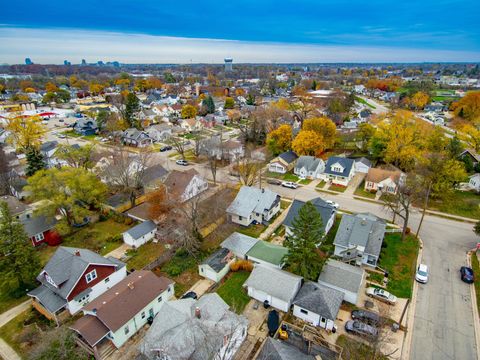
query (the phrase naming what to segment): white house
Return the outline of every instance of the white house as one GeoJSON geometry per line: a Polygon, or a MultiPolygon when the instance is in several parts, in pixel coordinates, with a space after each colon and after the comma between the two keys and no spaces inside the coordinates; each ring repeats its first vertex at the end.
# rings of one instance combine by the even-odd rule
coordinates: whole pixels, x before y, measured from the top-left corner
{"type": "Polygon", "coordinates": [[[371,168],[372,164],[370,160],[364,157],[362,157],[360,158],[355,160],[354,169],[356,174],[357,173],[364,173],[364,174],[368,173],[369,169],[371,168]]]}
{"type": "Polygon", "coordinates": [[[298,176],[303,179],[315,179],[319,178],[325,169],[325,164],[323,160],[312,156],[300,156],[297,160],[294,169],[294,174],[298,176]]]}
{"type": "Polygon", "coordinates": [[[146,134],[152,139],[157,142],[162,141],[164,141],[171,137],[172,133],[172,127],[167,124],[156,124],[150,126],[145,129],[146,134]]]}
{"type": "Polygon", "coordinates": [[[242,186],[242,187],[234,200],[226,210],[229,220],[233,222],[244,226],[248,226],[254,222],[260,223],[268,221],[280,211],[280,195],[277,194],[268,189],[262,189],[246,186],[242,186]]]}
{"type": "Polygon", "coordinates": [[[344,186],[348,186],[349,182],[353,177],[355,173],[354,164],[354,160],[341,157],[333,156],[328,159],[326,164],[324,173],[322,177],[325,181],[329,181],[333,184],[344,186]]]}
{"type": "Polygon", "coordinates": [[[164,182],[168,193],[171,198],[179,201],[184,202],[200,194],[208,189],[208,183],[194,168],[184,171],[172,170],[164,182]]]}
{"type": "Polygon", "coordinates": [[[211,280],[217,283],[229,272],[230,268],[230,264],[232,261],[233,257],[228,249],[222,248],[214,253],[199,265],[199,273],[201,276],[211,280]]]}
{"type": "Polygon", "coordinates": [[[137,248],[141,246],[154,238],[157,227],[153,221],[149,220],[135,226],[123,233],[123,239],[124,243],[133,247],[133,248],[137,248]]]}
{"type": "Polygon", "coordinates": [[[271,172],[284,174],[293,169],[295,163],[298,157],[293,151],[288,151],[279,155],[275,158],[269,163],[268,170],[271,172]]]}
{"type": "Polygon", "coordinates": [[[478,192],[480,191],[480,173],[476,173],[476,174],[470,176],[469,179],[469,187],[474,190],[478,192]]]}
{"type": "Polygon", "coordinates": [[[377,168],[370,168],[366,177],[365,178],[365,185],[364,187],[366,191],[380,191],[384,193],[392,194],[396,194],[398,188],[402,183],[405,176],[401,171],[397,170],[393,171],[377,168]]]}
{"type": "Polygon", "coordinates": [[[293,302],[293,315],[314,326],[318,326],[327,330],[331,330],[334,328],[336,319],[345,294],[342,291],[336,290],[307,280],[303,285],[295,298],[293,302]]]}
{"type": "Polygon", "coordinates": [[[244,285],[247,289],[249,296],[263,303],[265,302],[277,309],[284,312],[288,312],[296,295],[300,289],[302,282],[302,277],[290,273],[285,271],[262,265],[257,265],[254,269],[244,285]]]}
{"type": "Polygon", "coordinates": [[[79,334],[79,339],[91,353],[96,355],[102,348],[111,344],[118,349],[131,337],[146,325],[148,321],[152,321],[164,304],[174,296],[174,282],[166,277],[158,277],[151,271],[138,270],[132,273],[97,299],[89,303],[83,310],[84,316],[75,322],[70,328],[79,334]]]}
{"type": "Polygon", "coordinates": [[[365,277],[365,271],[359,267],[353,266],[333,259],[329,259],[323,268],[318,280],[318,283],[332,289],[340,291],[344,293],[344,301],[357,305],[360,290],[365,277]]]}

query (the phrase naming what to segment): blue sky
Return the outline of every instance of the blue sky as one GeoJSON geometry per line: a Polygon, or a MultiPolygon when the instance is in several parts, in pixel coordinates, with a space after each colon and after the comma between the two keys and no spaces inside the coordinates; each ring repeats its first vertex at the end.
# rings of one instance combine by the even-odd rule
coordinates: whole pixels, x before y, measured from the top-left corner
{"type": "Polygon", "coordinates": [[[443,55],[445,61],[478,61],[480,57],[480,1],[398,1],[345,1],[304,0],[292,1],[273,0],[211,1],[142,1],[106,0],[61,1],[51,0],[47,2],[25,0],[21,2],[5,2],[0,13],[0,62],[21,62],[25,56],[37,57],[43,61],[60,61],[64,58],[75,59],[79,56],[109,56],[129,63],[144,58],[149,62],[172,60],[176,62],[219,61],[216,57],[222,49],[217,40],[236,40],[235,45],[222,41],[224,53],[234,52],[241,61],[275,62],[281,54],[282,62],[303,60],[324,57],[330,61],[381,61],[380,52],[388,62],[392,54],[406,61],[441,61],[443,55]],[[64,36],[70,34],[79,41],[90,39],[93,46],[79,49],[64,44],[64,36]],[[183,42],[184,47],[173,52],[165,48],[166,57],[156,50],[148,51],[148,40],[152,46],[169,46],[169,37],[178,45],[183,42]],[[123,35],[125,44],[131,44],[131,55],[119,48],[123,35]],[[132,36],[141,37],[141,47],[136,47],[132,36]],[[236,51],[239,44],[246,45],[241,54],[236,51]],[[21,40],[24,47],[15,44],[15,50],[10,46],[21,40]],[[281,51],[282,45],[284,50],[290,52],[287,57],[281,51]],[[110,47],[111,53],[104,52],[110,47]],[[272,56],[268,61],[269,50],[272,56]],[[274,46],[277,52],[271,52],[274,46]]]}

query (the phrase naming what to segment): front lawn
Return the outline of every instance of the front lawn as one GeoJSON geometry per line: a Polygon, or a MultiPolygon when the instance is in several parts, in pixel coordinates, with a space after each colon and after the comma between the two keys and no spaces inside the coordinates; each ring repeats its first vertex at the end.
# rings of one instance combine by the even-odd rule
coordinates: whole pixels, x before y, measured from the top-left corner
{"type": "Polygon", "coordinates": [[[472,268],[475,275],[474,282],[476,296],[477,304],[478,311],[480,312],[480,266],[478,258],[476,253],[474,251],[471,255],[471,258],[472,268]]]}
{"type": "Polygon", "coordinates": [[[376,197],[376,193],[374,193],[367,191],[364,189],[365,183],[364,179],[359,186],[357,188],[354,193],[355,195],[359,196],[373,199],[376,197]]]}
{"type": "Polygon", "coordinates": [[[299,177],[295,175],[290,173],[286,173],[283,177],[283,180],[287,181],[296,182],[299,180],[299,177]]]}
{"type": "Polygon", "coordinates": [[[311,183],[313,181],[310,179],[303,179],[299,181],[300,184],[307,185],[311,183]]]}
{"type": "Polygon", "coordinates": [[[355,101],[356,101],[369,107],[373,109],[376,109],[376,107],[368,102],[364,99],[357,96],[355,96],[355,101]]]}
{"type": "Polygon", "coordinates": [[[318,189],[323,189],[326,183],[324,180],[320,180],[322,181],[315,187],[318,189]]]}
{"type": "Polygon", "coordinates": [[[246,271],[240,271],[236,272],[231,272],[217,290],[218,295],[237,313],[239,314],[242,313],[245,307],[250,300],[250,298],[242,286],[250,275],[250,273],[246,271]]]}
{"type": "Polygon", "coordinates": [[[341,193],[345,192],[345,191],[347,187],[339,185],[333,184],[331,184],[328,188],[328,190],[338,192],[343,192],[341,193]]]}
{"type": "Polygon", "coordinates": [[[292,203],[291,201],[281,200],[280,206],[282,210],[284,210],[289,207],[292,203]]]}
{"type": "Polygon", "coordinates": [[[127,261],[127,268],[129,271],[133,269],[137,270],[141,269],[155,260],[161,255],[165,252],[165,248],[163,244],[157,243],[151,241],[134,250],[128,250],[127,255],[131,257],[127,261]]]}
{"type": "Polygon", "coordinates": [[[386,233],[378,264],[379,267],[389,272],[387,290],[399,297],[404,298],[410,298],[411,296],[414,277],[419,246],[418,240],[412,235],[407,235],[404,241],[401,241],[401,233],[386,233]]]}
{"type": "Polygon", "coordinates": [[[480,195],[473,192],[463,191],[456,190],[444,200],[439,200],[431,199],[429,205],[429,209],[443,212],[449,214],[467,217],[475,219],[480,219],[480,195]]]}
{"type": "Polygon", "coordinates": [[[287,181],[297,182],[299,179],[299,177],[294,174],[290,173],[281,174],[279,173],[271,172],[267,171],[265,175],[268,178],[273,178],[282,180],[287,181]]]}

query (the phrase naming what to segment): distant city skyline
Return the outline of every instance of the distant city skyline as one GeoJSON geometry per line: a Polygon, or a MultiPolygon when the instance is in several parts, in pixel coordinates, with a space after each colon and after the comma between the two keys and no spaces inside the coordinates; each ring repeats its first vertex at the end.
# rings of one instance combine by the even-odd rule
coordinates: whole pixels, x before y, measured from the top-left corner
{"type": "Polygon", "coordinates": [[[21,3],[4,3],[0,14],[0,63],[23,63],[27,56],[37,63],[61,63],[66,58],[74,64],[85,58],[108,61],[117,60],[124,63],[222,63],[225,57],[232,56],[236,62],[399,62],[480,61],[480,27],[478,23],[480,1],[466,0],[411,1],[373,0],[367,2],[355,0],[300,0],[295,2],[266,0],[245,0],[240,3],[205,0],[200,9],[197,2],[186,0],[180,6],[176,3],[147,0],[133,2],[124,0],[69,2],[54,0],[44,3],[26,0],[21,3]]]}

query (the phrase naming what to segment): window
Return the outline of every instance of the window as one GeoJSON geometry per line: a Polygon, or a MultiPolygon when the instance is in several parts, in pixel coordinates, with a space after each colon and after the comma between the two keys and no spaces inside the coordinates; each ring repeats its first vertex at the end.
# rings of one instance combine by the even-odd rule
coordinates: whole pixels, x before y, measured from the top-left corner
{"type": "Polygon", "coordinates": [[[35,237],[35,241],[38,242],[44,240],[44,234],[42,233],[38,233],[40,234],[37,234],[33,237],[35,237]]]}
{"type": "Polygon", "coordinates": [[[162,297],[161,296],[156,300],[160,303],[162,301],[162,297]]]}
{"type": "Polygon", "coordinates": [[[304,314],[308,315],[308,311],[303,309],[300,309],[300,312],[304,314]]]}
{"type": "Polygon", "coordinates": [[[124,331],[124,332],[126,336],[129,332],[129,327],[128,326],[129,325],[125,326],[124,331]]]}
{"type": "Polygon", "coordinates": [[[95,269],[90,272],[86,274],[85,278],[86,278],[87,283],[89,283],[95,279],[97,278],[97,274],[95,269]]]}
{"type": "Polygon", "coordinates": [[[240,221],[242,220],[242,216],[240,216],[238,217],[240,221]]]}
{"type": "Polygon", "coordinates": [[[144,310],[143,312],[142,310],[141,317],[143,319],[144,319],[146,315],[144,310]]]}
{"type": "Polygon", "coordinates": [[[106,279],[105,277],[105,283],[108,283],[110,279],[109,278],[108,276],[106,279]]]}

